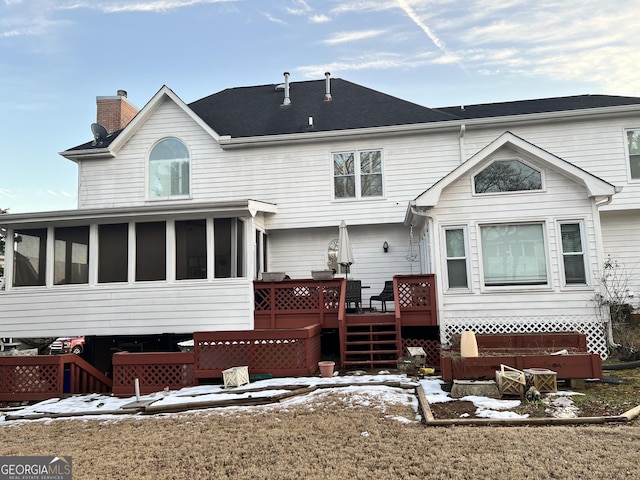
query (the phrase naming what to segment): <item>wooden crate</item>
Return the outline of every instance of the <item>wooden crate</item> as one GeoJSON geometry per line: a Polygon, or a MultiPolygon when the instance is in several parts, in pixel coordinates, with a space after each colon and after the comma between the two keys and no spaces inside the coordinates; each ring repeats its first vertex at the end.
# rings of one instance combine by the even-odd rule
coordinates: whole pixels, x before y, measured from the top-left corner
{"type": "Polygon", "coordinates": [[[420,367],[424,367],[426,364],[426,353],[422,347],[408,347],[406,348],[409,357],[412,361],[415,366],[419,368],[420,367]]]}
{"type": "Polygon", "coordinates": [[[496,382],[501,395],[515,395],[523,398],[526,384],[526,380],[524,372],[503,364],[500,364],[500,370],[496,370],[496,382]]]}
{"type": "Polygon", "coordinates": [[[235,387],[241,386],[249,383],[248,366],[241,366],[239,367],[233,367],[222,371],[223,376],[224,388],[235,387]]]}
{"type": "Polygon", "coordinates": [[[528,387],[534,386],[540,393],[557,392],[557,372],[542,368],[530,368],[522,370],[524,371],[528,387]]]}

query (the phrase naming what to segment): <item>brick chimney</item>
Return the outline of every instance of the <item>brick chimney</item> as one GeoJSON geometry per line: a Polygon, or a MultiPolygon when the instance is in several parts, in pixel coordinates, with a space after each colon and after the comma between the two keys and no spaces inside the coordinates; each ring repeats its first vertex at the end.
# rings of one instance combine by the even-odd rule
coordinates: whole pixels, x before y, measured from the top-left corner
{"type": "Polygon", "coordinates": [[[96,97],[97,111],[97,122],[106,128],[109,133],[122,129],[132,120],[139,110],[127,100],[127,92],[124,90],[118,90],[115,96],[100,96],[96,97]]]}

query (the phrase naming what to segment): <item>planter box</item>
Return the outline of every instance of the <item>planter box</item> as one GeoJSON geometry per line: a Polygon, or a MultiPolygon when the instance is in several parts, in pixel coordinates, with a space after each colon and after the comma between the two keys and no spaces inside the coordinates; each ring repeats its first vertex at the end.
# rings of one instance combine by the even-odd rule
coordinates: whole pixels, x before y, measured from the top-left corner
{"type": "Polygon", "coordinates": [[[264,272],[263,271],[262,276],[263,281],[268,282],[282,282],[287,274],[284,272],[264,272]]]}
{"type": "Polygon", "coordinates": [[[224,388],[235,387],[241,386],[249,383],[248,366],[242,366],[240,367],[234,367],[227,369],[222,372],[223,376],[224,388]]]}
{"type": "Polygon", "coordinates": [[[331,270],[313,270],[311,272],[313,280],[319,281],[326,280],[332,280],[334,277],[334,272],[331,270]]]}
{"type": "Polygon", "coordinates": [[[557,384],[556,380],[557,376],[557,372],[545,369],[538,368],[524,369],[527,382],[527,388],[532,386],[535,388],[541,393],[557,392],[557,384]]]}
{"type": "Polygon", "coordinates": [[[533,354],[527,355],[509,354],[475,357],[477,358],[465,358],[445,353],[441,357],[441,365],[442,377],[444,381],[450,382],[454,379],[494,379],[496,370],[500,370],[500,365],[508,365],[519,370],[538,368],[546,369],[557,372],[557,379],[602,378],[602,361],[599,355],[590,353],[577,353],[566,355],[533,354]]]}

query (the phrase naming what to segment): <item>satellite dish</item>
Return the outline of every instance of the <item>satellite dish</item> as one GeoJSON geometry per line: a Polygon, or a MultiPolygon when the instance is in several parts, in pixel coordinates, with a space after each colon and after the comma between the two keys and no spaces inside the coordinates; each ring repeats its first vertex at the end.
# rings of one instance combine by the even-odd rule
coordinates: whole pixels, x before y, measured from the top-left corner
{"type": "Polygon", "coordinates": [[[93,146],[98,145],[102,145],[104,139],[108,136],[108,132],[104,126],[98,123],[91,123],[91,129],[94,136],[93,146]]]}

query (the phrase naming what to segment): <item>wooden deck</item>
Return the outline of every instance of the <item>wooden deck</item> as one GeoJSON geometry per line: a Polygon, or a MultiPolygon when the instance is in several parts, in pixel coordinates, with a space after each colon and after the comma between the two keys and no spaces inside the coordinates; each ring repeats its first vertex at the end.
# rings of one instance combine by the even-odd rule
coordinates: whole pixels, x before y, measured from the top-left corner
{"type": "Polygon", "coordinates": [[[112,356],[114,383],[76,355],[0,358],[0,366],[7,364],[8,369],[0,370],[2,377],[2,400],[38,400],[63,394],[64,374],[71,375],[71,393],[111,392],[119,396],[130,396],[135,393],[134,384],[137,378],[142,394],[167,388],[174,389],[222,378],[224,370],[236,366],[248,366],[250,374],[270,374],[276,376],[313,375],[322,356],[321,343],[323,332],[337,330],[340,368],[360,368],[395,367],[405,346],[423,346],[437,359],[438,341],[402,338],[402,327],[437,326],[435,299],[435,280],[433,275],[399,275],[394,278],[394,307],[391,313],[367,312],[347,314],[345,294],[346,282],[343,278],[320,282],[308,279],[271,282],[255,281],[255,329],[247,331],[194,332],[194,352],[154,352],[142,353],[118,352],[112,356]],[[66,363],[82,364],[90,376],[82,374],[66,363]]]}

